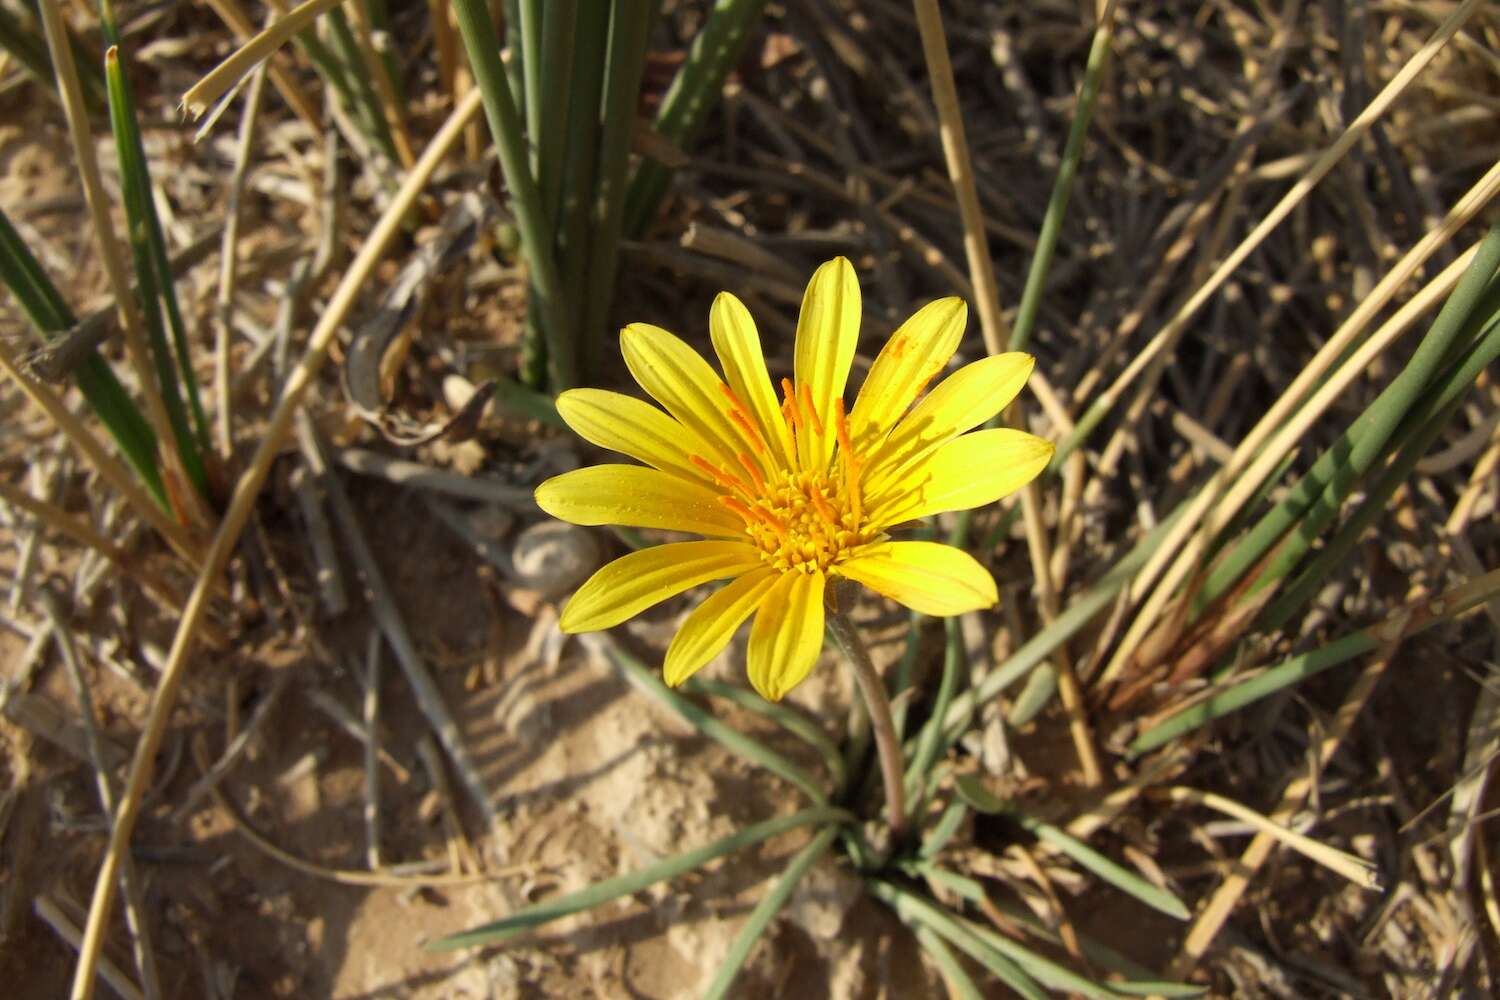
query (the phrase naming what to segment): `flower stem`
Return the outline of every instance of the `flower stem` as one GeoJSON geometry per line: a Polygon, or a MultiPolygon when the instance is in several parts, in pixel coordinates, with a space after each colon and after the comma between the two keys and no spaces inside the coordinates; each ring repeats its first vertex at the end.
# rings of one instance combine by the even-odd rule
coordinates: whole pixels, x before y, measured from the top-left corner
{"type": "Polygon", "coordinates": [[[847,615],[835,604],[830,605],[827,617],[829,627],[852,668],[871,721],[883,774],[891,832],[895,841],[901,840],[906,830],[905,797],[903,779],[903,761],[900,742],[896,734],[889,697],[864,644],[847,615]]]}

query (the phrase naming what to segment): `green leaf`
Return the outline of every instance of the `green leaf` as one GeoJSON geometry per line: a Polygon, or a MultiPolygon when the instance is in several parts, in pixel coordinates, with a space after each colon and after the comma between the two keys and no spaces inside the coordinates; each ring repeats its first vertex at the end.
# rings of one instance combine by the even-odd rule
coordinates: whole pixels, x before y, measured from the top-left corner
{"type": "Polygon", "coordinates": [[[642,890],[658,882],[675,878],[717,859],[801,826],[854,822],[854,818],[843,810],[830,807],[818,807],[760,823],[708,845],[663,861],[636,872],[603,881],[571,894],[527,907],[507,917],[458,934],[428,942],[423,946],[430,951],[447,951],[470,946],[500,944],[547,922],[591,909],[642,890]]]}
{"type": "Polygon", "coordinates": [[[794,857],[772,888],[753,910],[731,946],[714,979],[703,994],[705,1000],[719,1000],[727,995],[745,961],[770,922],[786,903],[808,869],[826,852],[840,830],[837,826],[827,826],[794,857]]]}

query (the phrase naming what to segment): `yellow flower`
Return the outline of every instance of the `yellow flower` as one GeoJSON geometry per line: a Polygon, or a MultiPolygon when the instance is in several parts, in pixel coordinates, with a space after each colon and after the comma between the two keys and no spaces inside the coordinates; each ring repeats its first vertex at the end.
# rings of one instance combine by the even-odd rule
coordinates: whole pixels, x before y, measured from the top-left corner
{"type": "Polygon", "coordinates": [[[1052,457],[1053,444],[1015,429],[972,430],[996,415],[1020,392],[1035,362],[1029,354],[1006,353],[966,364],[916,401],[954,355],[966,324],[967,306],[957,297],[933,301],[908,319],[883,347],[848,413],[842,398],[857,343],[862,299],[851,264],[839,257],[818,268],[806,290],[795,338],[794,377],[773,388],[753,321],[743,304],[728,292],[718,295],[710,312],[711,339],[725,378],[684,342],[661,328],[633,323],[621,333],[622,354],[633,377],[663,408],[614,392],[584,388],[565,392],[556,400],[559,414],[583,439],[641,461],[645,466],[613,464],[580,469],[545,481],[535,492],[542,510],[573,524],[669,529],[704,535],[706,540],[669,543],[631,553],[603,567],[576,592],[563,611],[560,628],[571,633],[609,628],[676,594],[709,581],[732,579],[690,613],[668,649],[664,669],[666,683],[679,685],[722,650],[742,623],[754,613],[748,649],[748,677],[761,696],[778,701],[810,672],[824,639],[824,593],[830,576],[845,577],[925,614],[948,616],[991,606],[998,600],[995,581],[980,563],[961,549],[929,541],[891,541],[887,529],[939,512],[975,508],[1008,495],[1038,475],[1052,457]]]}

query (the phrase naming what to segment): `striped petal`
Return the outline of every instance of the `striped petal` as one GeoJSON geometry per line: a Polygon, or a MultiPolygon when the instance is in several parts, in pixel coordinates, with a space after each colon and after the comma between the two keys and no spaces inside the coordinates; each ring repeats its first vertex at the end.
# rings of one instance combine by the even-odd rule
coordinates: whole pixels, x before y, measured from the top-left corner
{"type": "Polygon", "coordinates": [[[659,545],[631,553],[604,566],[582,585],[569,601],[562,614],[559,626],[563,632],[573,633],[610,628],[662,601],[700,584],[739,575],[762,566],[757,550],[745,543],[720,541],[695,541],[659,545]]]}
{"type": "Polygon", "coordinates": [[[664,663],[664,679],[669,686],[678,686],[718,655],[728,644],[737,629],[753,612],[781,574],[768,566],[738,577],[703,601],[684,621],[669,646],[664,663]]]}
{"type": "Polygon", "coordinates": [[[855,353],[862,310],[860,289],[852,266],[846,258],[839,257],[824,264],[815,272],[806,289],[796,330],[794,360],[795,381],[799,392],[810,391],[812,404],[824,427],[824,434],[798,434],[804,469],[825,468],[832,454],[836,438],[831,422],[834,398],[842,398],[855,353]]]}
{"type": "Polygon", "coordinates": [[[683,531],[713,536],[740,537],[744,526],[738,517],[719,503],[717,494],[706,487],[655,469],[632,465],[606,464],[571,471],[545,481],[534,491],[537,504],[548,514],[577,525],[613,525],[683,531]]]}
{"type": "Polygon", "coordinates": [[[751,629],[747,655],[748,675],[753,687],[769,701],[779,701],[809,674],[821,650],[824,632],[824,612],[823,599],[825,579],[821,573],[788,572],[782,574],[765,595],[751,629]]]}
{"type": "Polygon", "coordinates": [[[754,423],[760,437],[776,455],[776,461],[785,467],[790,457],[791,440],[769,377],[759,336],[750,313],[736,296],[723,291],[714,300],[710,314],[711,340],[730,388],[748,411],[747,415],[754,423]]]}
{"type": "Polygon", "coordinates": [[[594,389],[572,389],[558,395],[556,406],[560,416],[579,436],[599,447],[624,454],[656,468],[694,481],[707,482],[703,473],[686,458],[690,454],[706,454],[708,449],[697,434],[670,416],[645,401],[616,392],[594,389]]]}
{"type": "Polygon", "coordinates": [[[879,493],[891,479],[940,446],[992,418],[1007,406],[1021,390],[1034,367],[1035,359],[1026,353],[1012,352],[985,358],[965,366],[945,379],[895,425],[885,443],[877,447],[868,460],[865,484],[870,493],[879,493]]]}
{"type": "Polygon", "coordinates": [[[867,496],[869,522],[882,527],[947,511],[966,510],[992,503],[1018,490],[1041,472],[1051,459],[1055,446],[1042,438],[1007,427],[968,433],[938,448],[911,471],[892,481],[886,493],[867,496]]]}
{"type": "Polygon", "coordinates": [[[737,467],[737,454],[750,448],[730,414],[733,408],[726,393],[727,387],[703,358],[679,338],[658,327],[637,323],[626,327],[621,334],[621,350],[627,367],[636,381],[676,419],[695,433],[713,453],[701,457],[718,461],[731,468],[737,467]]]}
{"type": "Polygon", "coordinates": [[[927,386],[944,368],[956,350],[967,322],[967,305],[961,298],[949,297],[929,303],[914,314],[894,333],[876,358],[860,390],[849,420],[851,437],[857,449],[866,451],[881,441],[927,386]]]}
{"type": "Polygon", "coordinates": [[[949,616],[992,606],[998,601],[998,592],[991,573],[969,554],[955,547],[928,541],[878,542],[865,547],[857,554],[835,565],[831,572],[855,581],[916,611],[935,616],[949,616]]]}

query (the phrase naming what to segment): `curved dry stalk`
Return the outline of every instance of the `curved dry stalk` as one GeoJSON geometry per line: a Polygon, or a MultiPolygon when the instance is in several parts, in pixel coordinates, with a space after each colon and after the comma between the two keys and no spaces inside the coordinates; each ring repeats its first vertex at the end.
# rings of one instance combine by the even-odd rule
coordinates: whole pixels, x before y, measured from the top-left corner
{"type": "Polygon", "coordinates": [[[937,0],[912,0],[940,124],[940,134],[950,179],[954,186],[964,234],[964,245],[986,349],[991,355],[1002,353],[1008,340],[1008,331],[1001,312],[999,292],[980,205],[951,62],[937,0]]]}
{"type": "Polygon", "coordinates": [[[96,883],[71,994],[72,1000],[89,1000],[93,993],[94,971],[102,945],[104,927],[112,907],[118,866],[128,847],[159,746],[179,688],[196,631],[206,612],[209,593],[232,553],[274,459],[290,430],[293,414],[327,358],[328,348],[374,267],[401,229],[405,218],[435,170],[481,107],[478,90],[466,96],[433,138],[411,173],[407,176],[341,280],[309,338],[308,349],[290,376],[253,458],[236,487],[228,509],[206,555],[162,671],[145,728],[138,743],[109,843],[96,883]]]}

